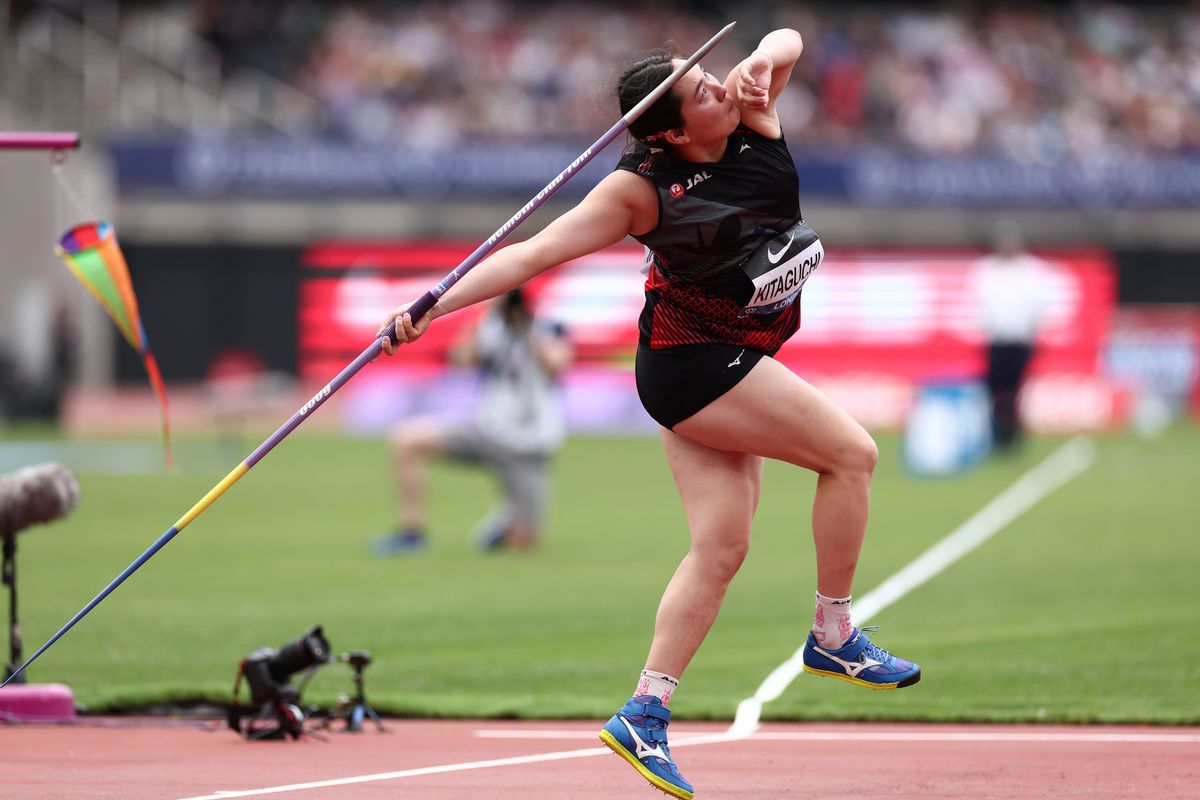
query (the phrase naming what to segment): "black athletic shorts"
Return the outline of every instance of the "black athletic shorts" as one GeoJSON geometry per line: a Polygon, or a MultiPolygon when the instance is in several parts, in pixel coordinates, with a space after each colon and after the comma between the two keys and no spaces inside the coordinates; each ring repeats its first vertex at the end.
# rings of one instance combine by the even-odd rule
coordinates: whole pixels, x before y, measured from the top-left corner
{"type": "Polygon", "coordinates": [[[668,429],[696,413],[736,385],[765,354],[749,348],[723,344],[702,344],[663,349],[653,349],[639,344],[636,359],[636,384],[641,402],[651,417],[668,429]]]}

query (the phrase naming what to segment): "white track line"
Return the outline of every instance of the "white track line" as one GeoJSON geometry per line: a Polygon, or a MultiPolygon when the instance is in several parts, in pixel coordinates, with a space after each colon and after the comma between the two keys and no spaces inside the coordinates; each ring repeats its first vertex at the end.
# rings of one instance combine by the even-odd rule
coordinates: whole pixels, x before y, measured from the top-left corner
{"type": "MultiPolygon", "coordinates": [[[[850,741],[911,742],[1024,743],[1035,742],[1121,744],[1160,744],[1169,743],[1200,744],[1200,734],[1174,733],[1051,731],[1047,732],[1029,731],[868,731],[854,729],[841,731],[757,731],[749,737],[756,741],[850,741]]],[[[565,740],[594,738],[595,731],[564,730],[481,729],[474,732],[475,737],[489,739],[542,739],[565,740]]],[[[671,746],[678,747],[707,736],[696,734],[680,734],[673,731],[671,746]]],[[[723,742],[730,739],[724,734],[720,734],[723,742]]]]}
{"type": "MultiPolygon", "coordinates": [[[[254,796],[347,785],[452,772],[564,760],[612,754],[611,750],[604,746],[583,749],[436,766],[287,785],[240,791],[218,791],[213,794],[187,798],[182,800],[225,800],[231,798],[254,796]]],[[[672,743],[672,748],[729,741],[737,738],[726,732],[694,735],[672,743]]],[[[587,738],[596,739],[598,734],[592,730],[587,738]]]]}
{"type": "Polygon", "coordinates": [[[371,774],[241,791],[218,791],[213,794],[188,798],[183,800],[223,800],[227,798],[245,797],[348,785],[394,779],[468,770],[570,759],[612,753],[606,746],[585,749],[481,761],[452,764],[382,773],[371,774]]]}
{"type": "MultiPolygon", "coordinates": [[[[962,557],[1052,492],[1089,468],[1095,459],[1095,445],[1089,440],[1076,437],[1027,473],[972,518],[874,590],[855,602],[855,614],[861,622],[876,614],[962,557]]],[[[584,749],[436,766],[240,791],[223,791],[182,800],[225,800],[229,798],[256,796],[478,769],[554,761],[602,755],[610,752],[605,746],[584,749]]],[[[681,737],[671,747],[717,743],[746,738],[755,734],[763,704],[779,697],[801,671],[802,648],[786,662],[770,673],[753,697],[740,702],[734,724],[725,732],[681,737]]],[[[756,734],[773,738],[776,734],[756,734]]]]}
{"type": "MultiPolygon", "coordinates": [[[[1089,438],[1075,437],[1045,459],[958,528],[872,591],[854,602],[854,615],[860,624],[873,617],[909,592],[926,582],[984,542],[1060,487],[1090,468],[1096,459],[1096,446],[1089,438]]],[[[789,659],[770,673],[753,696],[739,703],[730,734],[747,736],[757,728],[764,704],[778,698],[802,671],[803,644],[789,659]]]]}

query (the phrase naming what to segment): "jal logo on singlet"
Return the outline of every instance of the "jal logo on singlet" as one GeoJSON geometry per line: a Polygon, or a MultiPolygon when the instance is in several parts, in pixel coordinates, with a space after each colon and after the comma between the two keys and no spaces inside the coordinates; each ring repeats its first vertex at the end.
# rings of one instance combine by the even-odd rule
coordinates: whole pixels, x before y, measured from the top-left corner
{"type": "Polygon", "coordinates": [[[706,170],[696,174],[691,178],[687,180],[686,185],[676,183],[671,186],[669,190],[672,198],[679,199],[686,191],[713,177],[706,170]]]}
{"type": "Polygon", "coordinates": [[[688,180],[686,187],[689,190],[712,177],[707,171],[702,171],[688,180]]]}

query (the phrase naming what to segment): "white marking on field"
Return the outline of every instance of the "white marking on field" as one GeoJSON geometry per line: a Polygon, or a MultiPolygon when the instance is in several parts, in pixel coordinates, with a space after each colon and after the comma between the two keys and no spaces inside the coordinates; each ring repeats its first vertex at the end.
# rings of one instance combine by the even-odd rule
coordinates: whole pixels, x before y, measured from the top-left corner
{"type": "MultiPolygon", "coordinates": [[[[1021,476],[1016,482],[968,520],[872,591],[854,602],[854,616],[859,624],[865,622],[975,549],[1043,499],[1091,467],[1096,458],[1096,446],[1089,438],[1076,437],[1054,452],[1038,465],[1021,476]]],[[[802,671],[803,644],[791,657],[768,675],[753,696],[740,702],[730,734],[747,736],[758,727],[763,705],[778,698],[802,671]]]]}

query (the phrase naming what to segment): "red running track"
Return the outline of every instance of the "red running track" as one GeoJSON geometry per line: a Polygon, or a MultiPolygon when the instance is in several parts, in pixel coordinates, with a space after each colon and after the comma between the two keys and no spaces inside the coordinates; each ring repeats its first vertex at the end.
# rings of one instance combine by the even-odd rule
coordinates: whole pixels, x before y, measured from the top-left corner
{"type": "MultiPolygon", "coordinates": [[[[228,730],[168,727],[149,721],[136,727],[0,725],[0,796],[8,800],[59,798],[181,799],[214,796],[337,800],[348,798],[595,800],[624,797],[661,798],[629,766],[600,746],[595,736],[600,723],[556,722],[389,720],[390,732],[332,733],[327,740],[248,742],[228,730]]],[[[1135,798],[1180,800],[1200,798],[1200,728],[839,724],[767,724],[749,739],[711,741],[724,725],[679,723],[672,727],[673,754],[701,800],[787,797],[826,800],[877,798],[1052,800],[1135,798]]]]}

